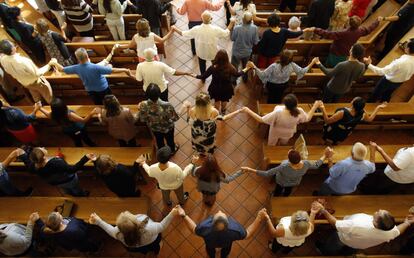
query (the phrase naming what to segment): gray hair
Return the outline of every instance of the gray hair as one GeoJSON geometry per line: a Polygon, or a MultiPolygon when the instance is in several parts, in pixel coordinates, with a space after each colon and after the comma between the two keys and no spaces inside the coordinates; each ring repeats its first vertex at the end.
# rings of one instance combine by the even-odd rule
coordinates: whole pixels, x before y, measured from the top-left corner
{"type": "Polygon", "coordinates": [[[352,154],[354,159],[357,160],[364,160],[367,154],[367,147],[363,144],[359,142],[357,142],[353,145],[352,150],[352,154]]]}
{"type": "Polygon", "coordinates": [[[83,63],[83,62],[87,61],[87,60],[89,57],[86,49],[84,48],[79,48],[75,51],[75,55],[79,62],[83,63]]]}
{"type": "Polygon", "coordinates": [[[211,13],[207,10],[203,12],[201,16],[202,20],[204,24],[208,24],[210,23],[212,18],[211,13]]]}
{"type": "Polygon", "coordinates": [[[253,16],[251,12],[247,11],[243,13],[243,24],[251,24],[253,19],[253,16]]]}
{"type": "Polygon", "coordinates": [[[299,27],[300,27],[301,23],[299,18],[295,16],[293,16],[289,19],[288,24],[289,28],[293,28],[295,29],[299,27]]]}
{"type": "Polygon", "coordinates": [[[143,54],[146,61],[152,61],[154,60],[154,56],[158,53],[152,48],[148,48],[143,51],[143,54]]]}

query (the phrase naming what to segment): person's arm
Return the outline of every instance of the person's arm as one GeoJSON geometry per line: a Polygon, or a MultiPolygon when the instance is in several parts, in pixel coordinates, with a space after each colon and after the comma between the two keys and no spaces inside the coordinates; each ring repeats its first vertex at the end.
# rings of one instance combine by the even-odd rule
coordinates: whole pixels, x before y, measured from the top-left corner
{"type": "Polygon", "coordinates": [[[178,208],[173,208],[165,218],[160,222],[159,223],[155,222],[150,225],[152,226],[148,228],[148,231],[150,231],[156,235],[157,235],[163,232],[171,223],[175,215],[178,214],[177,209],[178,208]]]}
{"type": "Polygon", "coordinates": [[[223,6],[223,2],[225,1],[219,1],[215,4],[212,3],[212,2],[208,0],[204,0],[205,6],[206,4],[206,9],[213,11],[217,11],[223,6]]]}
{"type": "Polygon", "coordinates": [[[187,177],[192,171],[194,171],[196,166],[192,163],[191,163],[185,167],[183,171],[183,178],[187,177]]]}
{"type": "Polygon", "coordinates": [[[320,106],[322,102],[320,101],[315,101],[312,107],[306,115],[306,122],[308,122],[312,119],[315,112],[318,107],[320,107],[320,106]]]}
{"type": "Polygon", "coordinates": [[[272,221],[269,215],[267,213],[265,217],[266,219],[266,225],[270,233],[270,234],[273,238],[284,237],[285,233],[284,228],[280,226],[274,226],[272,221]]]}
{"type": "Polygon", "coordinates": [[[234,117],[241,112],[241,109],[239,109],[229,114],[224,115],[222,119],[224,121],[226,121],[234,117]]]}
{"type": "Polygon", "coordinates": [[[376,146],[373,142],[370,142],[370,162],[371,162],[375,164],[375,160],[376,146]]]}
{"type": "MultiPolygon", "coordinates": [[[[82,169],[85,164],[91,159],[91,154],[86,154],[88,155],[84,155],[75,165],[68,165],[69,167],[69,172],[71,173],[75,173],[82,169]]],[[[66,163],[65,160],[64,162],[66,163]]]]}
{"type": "Polygon", "coordinates": [[[120,46],[118,47],[123,48],[132,49],[136,49],[137,45],[136,46],[136,42],[134,38],[135,36],[129,41],[129,43],[127,44],[120,44],[120,46]]]}
{"type": "Polygon", "coordinates": [[[243,170],[240,170],[231,175],[227,175],[223,178],[221,178],[221,182],[228,184],[229,183],[232,181],[233,181],[237,178],[243,174],[243,170]]]}
{"type": "Polygon", "coordinates": [[[314,33],[324,38],[325,39],[337,40],[342,38],[343,36],[343,32],[339,31],[330,31],[318,28],[313,29],[314,33]]]}
{"type": "Polygon", "coordinates": [[[18,148],[14,150],[1,162],[1,166],[2,164],[3,168],[7,168],[10,164],[10,163],[15,161],[17,157],[21,156],[21,155],[25,154],[24,150],[19,148],[18,148]]]}
{"type": "Polygon", "coordinates": [[[206,79],[210,76],[212,75],[213,71],[213,66],[210,66],[203,74],[199,75],[196,76],[197,79],[205,80],[206,79]]]}
{"type": "Polygon", "coordinates": [[[183,15],[187,13],[188,7],[187,1],[185,1],[183,5],[179,8],[176,9],[177,13],[181,15],[183,15]]]}
{"type": "Polygon", "coordinates": [[[48,119],[51,119],[51,113],[52,112],[48,111],[42,107],[41,109],[40,107],[40,112],[44,114],[48,119]]]}
{"type": "Polygon", "coordinates": [[[389,17],[384,17],[384,21],[387,21],[394,22],[399,20],[399,16],[387,16],[389,17]]]}
{"type": "Polygon", "coordinates": [[[172,34],[174,31],[174,30],[172,27],[165,36],[161,38],[161,37],[155,34],[154,33],[154,38],[155,42],[159,43],[163,43],[170,38],[172,34]]]}
{"type": "Polygon", "coordinates": [[[255,219],[252,224],[248,227],[247,226],[246,233],[246,237],[244,239],[246,240],[252,237],[259,227],[262,219],[263,219],[265,215],[263,214],[263,210],[266,210],[264,209],[260,210],[262,211],[259,211],[255,219]]]}
{"type": "Polygon", "coordinates": [[[186,213],[183,208],[179,205],[176,206],[178,214],[178,215],[182,217],[184,220],[185,224],[189,230],[193,233],[195,233],[197,225],[196,224],[186,213]]]}
{"type": "Polygon", "coordinates": [[[28,247],[30,245],[32,241],[33,229],[36,222],[39,218],[39,215],[36,211],[29,216],[29,220],[28,220],[26,228],[24,237],[25,239],[25,244],[26,242],[28,247]]]}
{"type": "Polygon", "coordinates": [[[303,33],[303,31],[294,31],[286,30],[286,36],[288,39],[291,38],[295,38],[300,37],[303,33]]]}
{"type": "Polygon", "coordinates": [[[278,173],[281,168],[282,165],[279,165],[279,166],[272,168],[266,171],[262,170],[253,169],[248,167],[242,167],[241,169],[248,172],[252,172],[257,174],[258,176],[265,177],[270,177],[274,176],[278,173]]]}
{"type": "Polygon", "coordinates": [[[123,72],[127,74],[128,75],[133,77],[133,76],[130,69],[124,68],[114,68],[106,67],[104,68],[108,68],[112,70],[111,74],[112,73],[123,73],[123,72]]]}
{"type": "Polygon", "coordinates": [[[339,72],[339,65],[337,65],[333,68],[326,68],[323,64],[318,61],[316,61],[317,66],[318,66],[325,75],[329,77],[333,77],[335,75],[339,72]]]}
{"type": "Polygon", "coordinates": [[[324,208],[323,207],[320,211],[324,216],[329,223],[331,225],[336,228],[336,225],[337,219],[324,208]]]}
{"type": "Polygon", "coordinates": [[[379,152],[386,162],[391,168],[392,170],[397,171],[401,170],[394,162],[392,158],[383,150],[383,148],[378,145],[374,142],[370,143],[370,144],[375,146],[376,150],[379,152]]]}
{"type": "Polygon", "coordinates": [[[36,119],[36,115],[39,110],[40,112],[40,109],[42,106],[41,102],[36,102],[34,105],[33,111],[27,116],[26,115],[26,120],[28,121],[32,121],[36,119]]]}
{"type": "Polygon", "coordinates": [[[386,107],[388,105],[385,103],[382,104],[377,106],[373,112],[369,115],[369,116],[368,118],[365,114],[364,117],[364,121],[368,122],[372,122],[375,118],[378,112],[382,109],[386,107]]]}
{"type": "Polygon", "coordinates": [[[371,24],[370,26],[366,27],[361,27],[358,29],[360,33],[361,36],[364,36],[369,34],[379,26],[379,22],[384,19],[382,18],[384,17],[378,17],[376,21],[371,24]]]}
{"type": "Polygon", "coordinates": [[[324,106],[321,107],[323,114],[324,122],[327,124],[332,124],[342,119],[344,114],[344,111],[339,111],[332,115],[333,116],[328,117],[326,110],[324,106]]]}
{"type": "Polygon", "coordinates": [[[226,0],[226,3],[230,12],[230,13],[232,16],[236,15],[236,13],[231,4],[229,0],[226,0]]]}
{"type": "Polygon", "coordinates": [[[83,123],[87,123],[94,115],[99,113],[97,109],[95,107],[86,117],[82,117],[73,112],[69,112],[68,116],[70,121],[83,123]]]}
{"type": "Polygon", "coordinates": [[[324,208],[322,204],[316,201],[315,201],[311,204],[310,217],[309,222],[311,223],[312,227],[314,227],[314,223],[316,215],[324,208]]]}
{"type": "Polygon", "coordinates": [[[400,234],[403,234],[414,222],[414,216],[412,215],[410,215],[405,218],[404,222],[398,225],[397,228],[400,234]]]}
{"type": "Polygon", "coordinates": [[[251,110],[247,107],[244,107],[242,110],[253,118],[260,123],[264,123],[264,121],[262,117],[251,110]]]}
{"type": "Polygon", "coordinates": [[[96,213],[92,213],[90,216],[89,221],[90,224],[93,224],[98,226],[102,229],[110,236],[115,239],[119,240],[118,237],[117,237],[120,232],[118,228],[119,227],[115,227],[109,224],[100,218],[96,213]]]}

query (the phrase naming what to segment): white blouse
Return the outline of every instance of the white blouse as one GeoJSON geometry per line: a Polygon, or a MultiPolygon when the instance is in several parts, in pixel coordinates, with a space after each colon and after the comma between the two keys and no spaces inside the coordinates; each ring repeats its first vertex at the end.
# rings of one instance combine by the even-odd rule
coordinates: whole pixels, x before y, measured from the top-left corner
{"type": "Polygon", "coordinates": [[[150,32],[148,37],[142,37],[138,34],[135,34],[132,39],[133,40],[135,41],[137,48],[137,53],[138,57],[144,58],[144,54],[143,54],[145,49],[150,48],[154,49],[157,54],[157,48],[155,42],[155,34],[152,32],[150,32]]]}
{"type": "Polygon", "coordinates": [[[310,226],[308,231],[305,235],[297,236],[293,235],[293,234],[290,229],[291,218],[289,215],[288,217],[284,217],[280,220],[279,225],[283,226],[285,234],[284,237],[280,237],[276,238],[276,241],[283,246],[294,247],[302,245],[305,241],[306,237],[310,235],[314,229],[310,226]]]}

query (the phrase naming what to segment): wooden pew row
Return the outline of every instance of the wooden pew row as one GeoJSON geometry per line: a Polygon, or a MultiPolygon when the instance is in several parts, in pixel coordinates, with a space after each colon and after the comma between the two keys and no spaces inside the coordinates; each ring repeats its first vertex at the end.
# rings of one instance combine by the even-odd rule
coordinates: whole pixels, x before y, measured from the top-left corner
{"type": "MultiPolygon", "coordinates": [[[[308,14],[305,12],[295,12],[297,13],[286,12],[280,13],[282,12],[278,13],[277,13],[280,18],[282,27],[283,26],[286,27],[288,26],[288,22],[291,17],[295,16],[299,18],[306,16],[308,14]]],[[[257,12],[256,15],[258,17],[267,19],[268,16],[274,12],[257,12]]],[[[267,26],[267,24],[257,24],[255,25],[262,26],[267,26]]]]}
{"type": "MultiPolygon", "coordinates": [[[[322,197],[327,200],[329,204],[335,211],[334,216],[339,219],[343,219],[345,216],[363,212],[367,214],[373,214],[380,209],[388,210],[394,217],[397,223],[403,222],[408,213],[409,208],[414,204],[412,195],[392,195],[382,196],[384,195],[376,196],[377,195],[365,196],[350,195],[348,196],[326,196],[322,197]]],[[[303,210],[308,211],[312,202],[318,199],[318,197],[310,196],[296,196],[292,197],[275,197],[271,198],[271,210],[272,218],[276,220],[276,221],[285,216],[291,215],[298,210],[303,210]]],[[[315,220],[315,224],[327,224],[328,220],[322,219],[324,220],[315,220]]]]}
{"type": "MultiPolygon", "coordinates": [[[[331,258],[409,258],[413,256],[405,255],[396,255],[392,254],[386,255],[368,255],[364,254],[360,253],[362,254],[356,254],[352,256],[329,256],[331,258]]],[[[280,258],[288,258],[286,257],[293,258],[326,258],[327,256],[280,256],[280,258]]]]}
{"type": "MultiPolygon", "coordinates": [[[[279,9],[280,3],[280,1],[260,0],[255,0],[254,2],[256,6],[256,9],[260,11],[261,10],[272,11],[275,9],[279,9]]],[[[312,0],[297,0],[297,5],[296,10],[299,11],[307,11],[310,5],[311,1],[312,0]]]]}
{"type": "Polygon", "coordinates": [[[0,209],[0,223],[7,223],[14,222],[23,224],[27,223],[29,215],[34,212],[39,212],[40,217],[45,219],[49,213],[53,211],[57,206],[62,205],[65,200],[69,200],[74,202],[76,206],[73,210],[72,216],[88,221],[90,214],[96,212],[104,220],[111,224],[115,225],[117,216],[122,212],[127,210],[135,214],[146,214],[149,209],[149,199],[145,197],[135,198],[100,197],[82,197],[78,198],[72,197],[5,197],[0,199],[3,207],[12,207],[12,211],[6,208],[0,209]]]}

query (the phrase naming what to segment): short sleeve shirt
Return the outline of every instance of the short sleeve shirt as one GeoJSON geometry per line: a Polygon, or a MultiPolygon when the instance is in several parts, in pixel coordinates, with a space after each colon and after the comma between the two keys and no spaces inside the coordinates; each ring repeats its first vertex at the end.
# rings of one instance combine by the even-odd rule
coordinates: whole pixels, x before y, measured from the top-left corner
{"type": "Polygon", "coordinates": [[[149,127],[152,131],[164,133],[168,132],[174,128],[174,122],[178,120],[179,117],[174,108],[170,103],[160,100],[155,103],[150,100],[142,101],[141,108],[139,111],[139,118],[141,122],[146,122],[149,127]]]}
{"type": "Polygon", "coordinates": [[[102,66],[88,62],[83,64],[78,64],[70,66],[64,67],[63,71],[67,74],[77,74],[82,81],[85,87],[86,91],[91,92],[101,92],[105,90],[109,87],[108,82],[104,75],[112,73],[112,68],[107,66],[102,66]]]}
{"type": "Polygon", "coordinates": [[[149,61],[145,61],[138,64],[136,71],[136,79],[139,81],[143,81],[143,88],[145,92],[147,88],[150,83],[157,84],[163,93],[167,88],[168,81],[165,78],[165,74],[170,75],[174,75],[176,70],[162,62],[156,61],[147,62],[149,61]]]}
{"type": "Polygon", "coordinates": [[[401,170],[395,172],[389,165],[385,168],[384,173],[393,181],[402,184],[407,184],[414,183],[414,147],[407,148],[403,148],[398,151],[393,159],[394,164],[401,170]]]}

